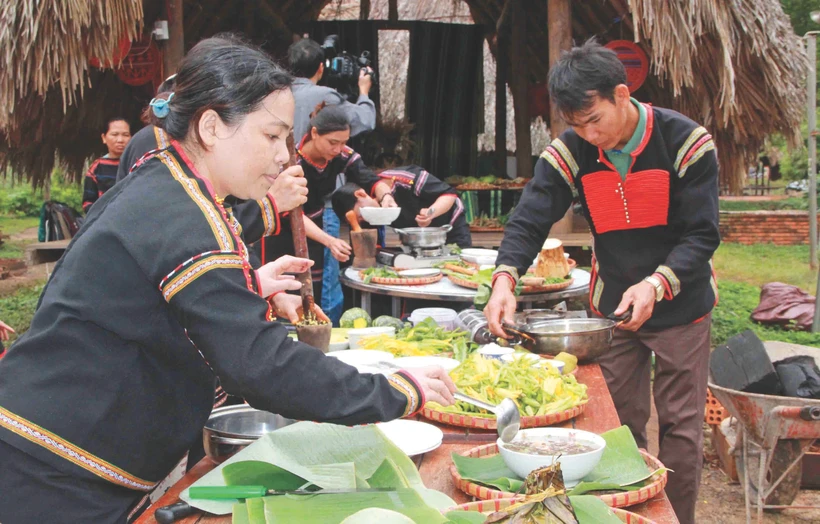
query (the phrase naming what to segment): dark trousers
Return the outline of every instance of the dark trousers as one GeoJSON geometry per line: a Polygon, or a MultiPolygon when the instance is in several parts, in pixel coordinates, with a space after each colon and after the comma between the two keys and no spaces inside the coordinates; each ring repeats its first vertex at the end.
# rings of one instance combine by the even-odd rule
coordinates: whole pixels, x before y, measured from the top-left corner
{"type": "Polygon", "coordinates": [[[118,486],[102,479],[95,481],[66,474],[0,440],[0,518],[2,524],[58,523],[62,524],[111,523],[126,523],[147,505],[147,494],[118,486]]]}
{"type": "Polygon", "coordinates": [[[650,416],[650,390],[651,352],[655,352],[654,398],[659,420],[659,458],[670,471],[666,492],[681,524],[695,523],[695,508],[702,470],[703,423],[709,363],[711,315],[697,323],[656,331],[641,330],[636,333],[617,330],[612,343],[612,350],[598,359],[621,421],[629,427],[639,447],[647,448],[646,425],[650,416]]]}

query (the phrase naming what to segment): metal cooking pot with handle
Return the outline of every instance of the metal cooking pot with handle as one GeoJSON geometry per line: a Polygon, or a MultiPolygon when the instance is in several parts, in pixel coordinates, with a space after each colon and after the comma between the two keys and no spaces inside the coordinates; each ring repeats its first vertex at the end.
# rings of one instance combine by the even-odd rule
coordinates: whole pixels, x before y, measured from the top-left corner
{"type": "Polygon", "coordinates": [[[402,244],[412,248],[432,249],[445,245],[447,233],[452,230],[452,225],[448,224],[440,227],[427,227],[393,228],[399,235],[402,244]]]}
{"type": "Polygon", "coordinates": [[[615,330],[632,316],[628,313],[625,317],[617,319],[605,318],[569,318],[553,320],[536,320],[529,323],[517,325],[502,323],[503,330],[514,337],[513,343],[521,345],[534,353],[554,356],[561,352],[565,352],[576,356],[580,362],[591,361],[610,350],[615,330]]]}
{"type": "Polygon", "coordinates": [[[220,463],[259,439],[262,435],[291,424],[296,421],[275,414],[255,409],[247,405],[233,405],[214,409],[203,430],[203,444],[207,456],[216,463],[220,463]]]}

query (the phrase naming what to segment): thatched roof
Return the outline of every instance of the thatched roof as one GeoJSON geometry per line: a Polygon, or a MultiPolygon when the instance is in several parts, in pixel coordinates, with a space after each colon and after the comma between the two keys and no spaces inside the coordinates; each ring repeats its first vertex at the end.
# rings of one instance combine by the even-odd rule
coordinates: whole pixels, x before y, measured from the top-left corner
{"type": "MultiPolygon", "coordinates": [[[[767,135],[780,131],[793,141],[799,140],[799,123],[804,112],[806,63],[805,54],[777,0],[667,0],[592,0],[572,3],[573,37],[577,43],[595,35],[601,40],[625,39],[638,41],[653,63],[650,77],[636,95],[655,104],[674,108],[705,124],[717,139],[723,182],[738,190],[748,161],[756,155],[767,135]]],[[[84,159],[100,153],[99,130],[106,117],[116,113],[133,119],[150,96],[150,90],[121,85],[111,70],[88,69],[88,57],[109,55],[121,35],[135,36],[143,24],[149,28],[165,7],[159,0],[29,0],[20,0],[0,5],[0,172],[10,167],[16,175],[41,183],[52,169],[56,155],[76,176],[84,159]]],[[[258,0],[241,6],[220,0],[186,0],[184,20],[187,45],[226,29],[245,33],[274,52],[281,52],[289,42],[289,30],[316,18],[329,0],[258,0]]],[[[527,58],[531,82],[545,82],[548,69],[548,46],[546,1],[527,2],[527,58]]],[[[465,0],[475,22],[495,28],[506,0],[465,0]]]]}

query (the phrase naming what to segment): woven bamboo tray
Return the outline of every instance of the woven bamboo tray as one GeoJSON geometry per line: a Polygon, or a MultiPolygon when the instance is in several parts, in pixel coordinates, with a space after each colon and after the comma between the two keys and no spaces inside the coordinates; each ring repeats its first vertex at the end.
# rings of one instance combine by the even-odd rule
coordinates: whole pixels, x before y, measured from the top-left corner
{"type": "MultiPolygon", "coordinates": [[[[662,492],[668,480],[667,472],[663,471],[650,477],[651,482],[639,490],[597,495],[601,500],[611,507],[618,508],[632,506],[646,501],[656,496],[662,492]]],[[[463,479],[459,474],[454,464],[450,464],[450,473],[457,488],[470,495],[483,500],[513,498],[515,494],[491,488],[463,479]]],[[[497,444],[493,443],[476,447],[461,453],[462,456],[477,458],[499,454],[497,444]]],[[[648,467],[653,471],[665,466],[656,458],[641,449],[641,454],[648,467]]]]}
{"type": "MultiPolygon", "coordinates": [[[[386,285],[411,286],[425,285],[435,283],[441,280],[444,274],[440,273],[439,274],[431,277],[407,278],[375,277],[374,276],[369,282],[373,284],[386,285]]],[[[364,275],[360,272],[360,278],[365,279],[364,275]]]]}
{"type": "MultiPolygon", "coordinates": [[[[453,426],[493,430],[497,429],[496,418],[491,416],[489,417],[483,417],[452,413],[441,411],[431,408],[425,407],[421,413],[425,418],[453,426]]],[[[578,416],[585,411],[586,401],[584,403],[560,412],[546,415],[536,416],[521,416],[520,428],[544,427],[566,421],[578,416]]]]}
{"type": "MultiPolygon", "coordinates": [[[[445,513],[452,511],[474,511],[482,513],[487,513],[499,511],[506,508],[519,501],[519,499],[513,498],[504,498],[502,499],[484,500],[467,503],[452,507],[442,511],[445,513]]],[[[637,514],[622,509],[612,508],[613,513],[623,522],[627,524],[656,524],[654,521],[637,514]]]]}

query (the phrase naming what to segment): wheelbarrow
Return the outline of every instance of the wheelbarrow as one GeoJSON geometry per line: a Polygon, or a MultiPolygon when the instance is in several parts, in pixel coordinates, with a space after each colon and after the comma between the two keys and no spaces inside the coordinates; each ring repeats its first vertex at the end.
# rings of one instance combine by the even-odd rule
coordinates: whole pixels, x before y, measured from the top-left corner
{"type": "MultiPolygon", "coordinates": [[[[818,509],[820,506],[791,506],[799,490],[802,470],[802,459],[816,438],[820,438],[820,400],[747,393],[714,385],[710,376],[709,387],[712,393],[738,422],[738,435],[734,451],[744,488],[747,523],[751,523],[752,506],[756,506],[757,522],[762,522],[763,510],[802,509],[818,509]]],[[[795,355],[809,355],[819,361],[820,350],[805,349],[801,346],[766,342],[766,349],[772,361],[776,362],[795,355]]]]}

